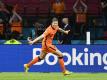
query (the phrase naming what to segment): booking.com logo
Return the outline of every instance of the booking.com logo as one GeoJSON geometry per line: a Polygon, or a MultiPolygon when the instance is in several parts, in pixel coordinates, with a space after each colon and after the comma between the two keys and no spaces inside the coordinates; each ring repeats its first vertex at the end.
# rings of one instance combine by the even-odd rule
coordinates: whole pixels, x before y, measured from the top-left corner
{"type": "MultiPolygon", "coordinates": [[[[107,63],[107,53],[104,53],[102,56],[102,54],[98,52],[92,53],[94,52],[89,53],[89,49],[88,48],[84,48],[84,51],[82,52],[76,53],[78,52],[76,48],[72,48],[72,51],[71,52],[72,54],[66,52],[63,52],[63,56],[66,56],[67,58],[67,62],[66,60],[65,65],[72,65],[76,66],[78,62],[78,65],[83,66],[92,66],[96,65],[100,66],[104,64],[104,66],[105,64],[104,69],[107,70],[107,65],[106,67],[107,63]],[[97,59],[97,62],[95,62],[95,59],[97,59]],[[81,59],[84,58],[84,60],[81,59]]],[[[45,62],[49,65],[53,65],[57,64],[58,60],[57,56],[56,56],[53,54],[47,54],[46,58],[43,60],[33,65],[41,65],[45,62]],[[55,59],[52,61],[50,61],[49,58],[52,57],[55,59]]],[[[36,53],[39,52],[40,54],[41,50],[40,48],[34,48],[33,51],[33,59],[38,56],[40,56],[36,53]]]]}

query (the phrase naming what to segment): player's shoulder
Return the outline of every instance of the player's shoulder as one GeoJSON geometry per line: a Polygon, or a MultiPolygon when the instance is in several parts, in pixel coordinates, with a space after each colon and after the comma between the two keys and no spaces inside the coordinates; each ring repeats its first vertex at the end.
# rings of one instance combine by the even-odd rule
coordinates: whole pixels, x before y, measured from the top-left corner
{"type": "Polygon", "coordinates": [[[59,25],[57,28],[53,29],[51,25],[46,29],[46,30],[50,32],[54,30],[58,30],[59,29],[59,25]]]}
{"type": "Polygon", "coordinates": [[[50,32],[51,28],[51,25],[47,27],[47,31],[48,29],[50,32]]]}
{"type": "Polygon", "coordinates": [[[51,30],[50,26],[48,26],[45,31],[46,32],[50,32],[51,30]]]}

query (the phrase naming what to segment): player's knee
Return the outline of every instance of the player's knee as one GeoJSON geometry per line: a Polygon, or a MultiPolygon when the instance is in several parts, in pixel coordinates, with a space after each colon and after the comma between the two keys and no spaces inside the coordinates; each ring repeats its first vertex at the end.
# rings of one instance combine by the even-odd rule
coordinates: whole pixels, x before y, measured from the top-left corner
{"type": "Polygon", "coordinates": [[[63,57],[63,53],[62,55],[61,53],[59,57],[63,57]]]}
{"type": "Polygon", "coordinates": [[[60,59],[64,58],[63,57],[62,53],[60,56],[57,57],[60,59]]]}
{"type": "Polygon", "coordinates": [[[39,56],[38,58],[40,62],[42,60],[45,58],[39,56]]]}

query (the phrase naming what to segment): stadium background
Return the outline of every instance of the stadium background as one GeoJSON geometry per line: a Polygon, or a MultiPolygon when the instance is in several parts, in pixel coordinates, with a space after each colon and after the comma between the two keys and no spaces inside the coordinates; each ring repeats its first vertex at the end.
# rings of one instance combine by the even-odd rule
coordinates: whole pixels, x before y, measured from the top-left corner
{"type": "MultiPolygon", "coordinates": [[[[21,33],[15,36],[19,36],[18,39],[22,40],[26,40],[27,37],[30,36],[33,38],[34,38],[36,34],[36,37],[40,35],[50,23],[52,18],[53,16],[54,18],[54,13],[52,11],[52,4],[56,1],[54,0],[30,0],[32,1],[26,0],[3,0],[2,2],[5,4],[7,9],[10,13],[8,15],[7,13],[3,14],[1,10],[1,15],[0,15],[4,22],[3,21],[4,26],[3,27],[3,32],[2,30],[2,26],[0,30],[1,31],[1,35],[0,40],[1,43],[5,42],[4,40],[9,39],[12,32],[11,30],[11,26],[9,24],[9,19],[12,15],[12,11],[15,5],[18,5],[16,9],[16,11],[22,18],[22,24],[21,33]],[[34,25],[36,22],[39,23],[39,27],[40,29],[38,31],[36,30],[34,25]],[[41,26],[42,24],[42,28],[41,30],[41,26]],[[3,42],[2,41],[3,39],[3,42]]],[[[87,26],[83,27],[88,29],[85,32],[88,31],[92,32],[91,33],[91,36],[92,44],[106,44],[106,35],[107,31],[106,27],[105,20],[102,9],[101,4],[101,0],[87,0],[83,2],[85,2],[88,8],[87,11],[87,20],[86,25],[87,26]]],[[[68,17],[69,19],[69,24],[71,25],[73,33],[72,34],[73,38],[72,39],[72,44],[85,44],[85,34],[83,29],[81,31],[80,30],[82,36],[79,35],[80,33],[77,33],[78,29],[77,27],[76,29],[75,15],[74,16],[73,6],[76,1],[77,0],[66,0],[64,1],[65,7],[65,11],[64,9],[63,15],[59,16],[59,26],[63,28],[63,24],[61,20],[65,17],[68,17]]],[[[57,36],[55,38],[55,44],[58,44],[57,40],[59,39],[59,34],[57,34],[57,36]]],[[[22,41],[22,43],[26,44],[25,41],[22,41]]]]}
{"type": "MultiPolygon", "coordinates": [[[[57,41],[60,40],[60,37],[63,34],[57,33],[57,35],[55,37],[53,44],[56,44],[58,46],[59,49],[63,49],[62,51],[62,53],[63,51],[71,52],[71,48],[75,47],[75,48],[78,48],[79,47],[80,50],[78,51],[80,52],[86,47],[88,48],[91,49],[91,50],[89,50],[90,53],[92,50],[93,52],[98,52],[102,55],[107,52],[106,48],[107,40],[107,25],[105,17],[101,3],[102,0],[83,0],[84,2],[87,6],[88,7],[86,16],[87,16],[87,21],[86,20],[85,27],[78,33],[78,29],[75,21],[77,20],[75,19],[75,14],[73,10],[73,7],[76,1],[78,0],[62,0],[64,2],[65,8],[63,14],[57,15],[52,11],[52,6],[56,1],[59,1],[59,0],[0,0],[0,60],[2,61],[0,62],[0,72],[3,72],[3,73],[0,73],[0,78],[1,80],[45,80],[46,78],[47,80],[52,80],[53,77],[55,80],[70,80],[72,78],[73,79],[83,80],[83,79],[89,80],[90,78],[91,80],[100,80],[103,79],[103,80],[107,80],[106,73],[99,73],[99,74],[96,73],[94,74],[91,73],[82,73],[82,74],[79,73],[72,73],[72,75],[65,77],[60,74],[60,73],[29,73],[29,74],[25,74],[23,73],[23,63],[27,62],[28,60],[32,59],[33,55],[32,53],[33,48],[38,48],[38,45],[30,46],[28,45],[27,38],[29,35],[33,39],[43,33],[44,30],[49,26],[53,17],[57,17],[59,19],[59,26],[62,28],[63,28],[62,18],[69,18],[69,23],[72,28],[71,30],[74,32],[72,33],[71,43],[69,45],[68,44],[62,44],[57,41]],[[17,31],[17,28],[14,31],[12,31],[12,26],[8,23],[13,14],[12,12],[14,8],[16,12],[19,14],[22,19],[22,23],[20,27],[21,30],[19,30],[17,31]],[[91,44],[93,44],[93,45],[86,45],[86,34],[85,34],[88,30],[91,33],[91,44]],[[12,40],[12,41],[10,41],[11,44],[16,44],[14,42],[21,44],[21,45],[4,45],[8,40],[12,40]],[[1,4],[5,5],[5,10],[2,10],[1,4]],[[24,56],[31,56],[29,58],[24,56]],[[68,49],[65,49],[65,47],[68,47],[68,49]],[[17,41],[14,41],[13,39],[17,40],[17,41]],[[39,28],[35,26],[39,26],[39,28]],[[15,73],[11,73],[11,72],[15,72],[15,73]],[[84,29],[87,29],[84,31],[84,29]],[[22,73],[19,73],[19,72],[22,72],[22,73]],[[35,75],[36,75],[36,78],[35,78],[35,75]],[[17,7],[15,8],[16,5],[17,7]],[[23,60],[23,61],[20,61],[23,60]],[[20,58],[21,57],[21,59],[20,58]]],[[[70,70],[74,70],[73,72],[106,72],[103,68],[105,66],[105,64],[103,64],[100,66],[97,65],[97,62],[95,62],[95,64],[92,69],[92,66],[85,66],[83,67],[77,66],[75,70],[75,66],[74,67],[70,65],[68,68],[70,68],[70,70]],[[84,69],[86,69],[85,71],[84,69]]],[[[32,68],[31,72],[42,72],[42,71],[36,70],[38,67],[35,66],[32,68]],[[35,69],[35,67],[37,68],[35,69]]],[[[51,71],[51,69],[54,69],[48,65],[46,64],[44,64],[44,66],[40,68],[43,69],[47,67],[50,67],[50,69],[47,69],[51,71]]],[[[57,65],[53,67],[56,67],[55,72],[60,72],[60,70],[58,69],[57,65]]],[[[49,72],[49,71],[45,71],[43,70],[43,72],[49,72]]],[[[15,27],[17,27],[16,25],[15,27]]],[[[39,45],[39,47],[41,46],[39,45]]],[[[97,61],[97,59],[95,61],[97,61]]],[[[54,72],[53,70],[52,72],[54,72]]]]}

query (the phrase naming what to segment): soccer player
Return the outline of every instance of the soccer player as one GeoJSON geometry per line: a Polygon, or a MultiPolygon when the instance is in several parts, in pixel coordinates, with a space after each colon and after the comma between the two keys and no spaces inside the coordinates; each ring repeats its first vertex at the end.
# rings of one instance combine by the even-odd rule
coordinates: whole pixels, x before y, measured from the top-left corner
{"type": "Polygon", "coordinates": [[[63,56],[62,52],[57,49],[53,44],[52,46],[52,43],[54,36],[55,35],[57,31],[59,31],[63,33],[68,34],[70,30],[64,31],[63,29],[59,28],[58,23],[58,19],[57,18],[53,18],[52,21],[51,25],[47,28],[43,34],[37,38],[33,40],[29,40],[29,44],[33,44],[40,40],[42,40],[42,49],[41,53],[39,57],[37,57],[28,63],[26,64],[24,64],[25,72],[29,72],[28,71],[31,66],[39,61],[43,60],[48,53],[52,53],[56,55],[57,56],[58,56],[60,66],[64,75],[68,75],[71,73],[67,70],[66,69],[64,63],[63,56]]]}

